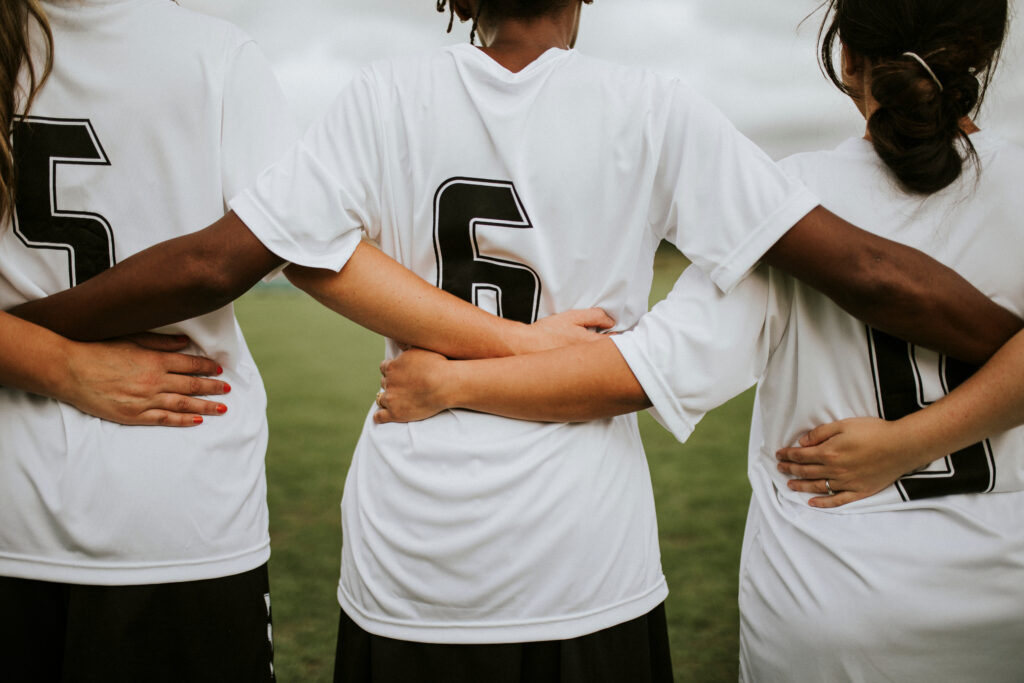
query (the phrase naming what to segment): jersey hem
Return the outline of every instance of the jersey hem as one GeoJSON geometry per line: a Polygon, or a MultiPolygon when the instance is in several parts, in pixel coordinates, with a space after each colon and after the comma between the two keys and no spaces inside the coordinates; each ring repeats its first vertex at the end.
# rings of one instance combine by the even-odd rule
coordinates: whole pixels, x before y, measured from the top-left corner
{"type": "Polygon", "coordinates": [[[669,592],[666,582],[663,575],[658,583],[642,595],[614,605],[581,615],[568,615],[515,623],[468,622],[464,623],[430,623],[376,618],[360,610],[348,597],[340,583],[337,592],[340,606],[361,629],[378,636],[413,642],[440,644],[486,644],[562,640],[581,637],[643,616],[665,601],[669,592]]]}
{"type": "Polygon", "coordinates": [[[679,408],[675,395],[663,376],[649,360],[640,345],[636,344],[631,336],[628,334],[610,337],[653,405],[648,412],[681,443],[685,442],[695,429],[695,424],[688,419],[679,408]]]}
{"type": "Polygon", "coordinates": [[[750,237],[736,249],[716,268],[709,274],[710,279],[726,294],[746,277],[759,262],[764,255],[785,233],[821,203],[817,196],[805,187],[794,194],[756,229],[750,233],[750,237]]]}
{"type": "Polygon", "coordinates": [[[246,572],[265,564],[270,556],[269,540],[258,548],[235,555],[216,559],[162,564],[140,564],[132,566],[125,563],[104,565],[97,563],[86,564],[0,554],[0,576],[58,583],[110,586],[173,583],[220,578],[246,572]]]}

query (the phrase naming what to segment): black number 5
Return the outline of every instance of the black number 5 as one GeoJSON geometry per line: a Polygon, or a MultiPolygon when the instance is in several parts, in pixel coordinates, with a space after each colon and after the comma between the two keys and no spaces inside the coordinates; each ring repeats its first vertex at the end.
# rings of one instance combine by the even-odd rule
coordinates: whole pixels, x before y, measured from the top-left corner
{"type": "Polygon", "coordinates": [[[95,213],[62,210],[57,206],[57,169],[61,164],[106,165],[110,163],[89,121],[80,120],[25,117],[16,119],[13,126],[14,159],[18,172],[14,218],[14,231],[25,245],[34,249],[62,250],[68,253],[69,286],[81,283],[115,264],[114,242],[111,228],[106,219],[95,213]]]}
{"type": "MultiPolygon", "coordinates": [[[[937,372],[943,393],[947,393],[966,380],[976,368],[941,355],[937,367],[918,361],[915,346],[890,335],[868,328],[868,341],[876,387],[879,415],[886,420],[896,420],[929,404],[924,397],[922,370],[937,372]]],[[[931,469],[905,476],[895,483],[904,501],[954,494],[991,492],[995,482],[995,465],[989,441],[985,440],[946,456],[944,469],[931,469]]]]}
{"type": "Polygon", "coordinates": [[[481,254],[478,247],[477,226],[495,226],[518,229],[532,229],[531,223],[511,182],[453,177],[441,185],[435,194],[434,217],[435,254],[438,268],[438,287],[476,305],[480,304],[480,294],[486,290],[495,296],[498,316],[530,324],[536,320],[541,288],[539,276],[525,264],[481,254]]]}

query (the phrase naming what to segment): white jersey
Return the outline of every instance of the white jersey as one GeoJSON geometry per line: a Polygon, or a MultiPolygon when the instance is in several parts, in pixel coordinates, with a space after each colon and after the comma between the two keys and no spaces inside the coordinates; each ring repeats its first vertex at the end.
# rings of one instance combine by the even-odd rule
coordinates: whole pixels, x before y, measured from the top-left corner
{"type": "MultiPolygon", "coordinates": [[[[809,508],[808,495],[790,491],[773,455],[814,426],[854,415],[896,418],[941,397],[970,372],[959,363],[869,329],[816,291],[773,269],[762,268],[725,297],[696,270],[687,271],[667,300],[653,309],[635,331],[614,340],[650,397],[663,424],[684,440],[704,412],[759,380],[749,451],[749,472],[753,493],[740,576],[742,675],[749,681],[1020,681],[1024,667],[1024,428],[1013,429],[937,461],[872,497],[831,511],[809,508]]],[[[1024,171],[1024,150],[983,133],[972,135],[983,170],[928,198],[902,193],[866,140],[849,140],[833,152],[797,155],[782,165],[820,194],[826,207],[859,225],[922,250],[958,271],[986,294],[1019,315],[1024,311],[1024,275],[1016,248],[1024,236],[1024,198],[1015,186],[1024,171]]]]}
{"type": "MultiPolygon", "coordinates": [[[[55,68],[28,116],[15,123],[13,137],[20,175],[16,216],[0,232],[0,309],[58,292],[155,243],[204,227],[224,214],[227,197],[245,187],[294,140],[280,90],[257,46],[232,25],[193,13],[165,0],[71,0],[43,3],[54,32],[55,68]]],[[[0,575],[82,584],[142,584],[204,579],[247,571],[265,562],[269,555],[268,515],[265,497],[264,459],[267,436],[264,387],[229,306],[165,330],[188,335],[195,343],[189,350],[218,360],[233,391],[222,398],[230,412],[197,428],[127,427],[101,421],[55,401],[5,388],[0,393],[0,575]]]]}
{"type": "MultiPolygon", "coordinates": [[[[254,191],[232,201],[232,206],[266,245],[290,262],[339,269],[365,231],[388,253],[427,280],[508,318],[527,321],[572,308],[601,306],[625,328],[633,324],[646,308],[654,251],[663,238],[670,239],[728,290],[778,237],[818,203],[712,109],[677,81],[593,60],[572,51],[551,49],[519,73],[510,73],[473,46],[460,45],[418,59],[375,65],[363,71],[330,112],[280,166],[263,175],[254,191]]],[[[344,544],[338,598],[345,611],[364,629],[384,636],[415,641],[472,643],[544,640],[579,636],[640,616],[665,599],[650,479],[634,416],[577,424],[541,424],[455,410],[415,424],[374,425],[369,414],[348,475],[342,506],[344,544]]]]}

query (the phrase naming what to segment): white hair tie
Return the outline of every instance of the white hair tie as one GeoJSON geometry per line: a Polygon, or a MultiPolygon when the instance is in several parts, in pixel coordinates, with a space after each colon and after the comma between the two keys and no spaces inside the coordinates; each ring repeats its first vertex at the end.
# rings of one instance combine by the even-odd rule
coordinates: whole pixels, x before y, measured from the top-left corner
{"type": "Polygon", "coordinates": [[[910,57],[920,64],[921,67],[926,71],[938,88],[940,93],[942,93],[944,89],[943,85],[934,72],[929,66],[924,59],[914,52],[904,52],[902,56],[910,57]]]}

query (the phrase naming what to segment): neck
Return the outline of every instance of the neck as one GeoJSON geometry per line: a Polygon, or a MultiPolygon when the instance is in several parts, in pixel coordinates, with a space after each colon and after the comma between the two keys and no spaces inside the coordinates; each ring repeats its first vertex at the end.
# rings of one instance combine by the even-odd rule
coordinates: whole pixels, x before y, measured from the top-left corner
{"type": "Polygon", "coordinates": [[[481,50],[509,71],[518,72],[527,66],[551,48],[568,49],[574,45],[578,23],[580,3],[573,3],[562,11],[528,19],[506,19],[495,24],[486,23],[486,15],[479,26],[477,32],[482,43],[481,50]]]}

